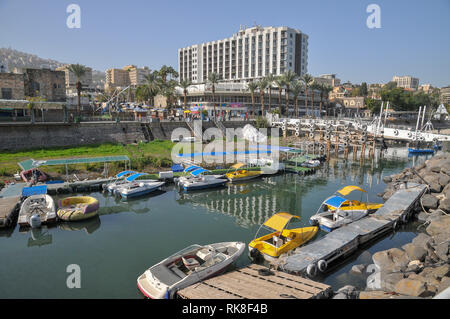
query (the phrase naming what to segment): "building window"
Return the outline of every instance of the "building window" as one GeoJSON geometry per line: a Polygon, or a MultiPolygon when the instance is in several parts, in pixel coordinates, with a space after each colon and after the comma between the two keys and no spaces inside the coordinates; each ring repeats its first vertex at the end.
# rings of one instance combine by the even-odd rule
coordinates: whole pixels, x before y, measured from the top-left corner
{"type": "Polygon", "coordinates": [[[10,88],[2,88],[1,91],[3,100],[4,99],[11,100],[12,98],[12,89],[10,88]]]}

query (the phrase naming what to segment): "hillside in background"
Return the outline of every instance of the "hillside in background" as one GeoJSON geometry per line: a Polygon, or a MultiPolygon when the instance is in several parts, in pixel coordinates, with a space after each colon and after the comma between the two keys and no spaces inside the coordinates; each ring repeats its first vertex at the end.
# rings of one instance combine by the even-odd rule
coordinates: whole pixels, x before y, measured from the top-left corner
{"type": "MultiPolygon", "coordinates": [[[[72,62],[63,63],[55,60],[42,58],[36,55],[23,52],[19,51],[9,48],[0,48],[0,63],[7,65],[10,72],[14,67],[21,68],[45,68],[54,69],[56,68],[72,62]]],[[[103,87],[105,79],[105,72],[93,70],[92,75],[94,85],[103,87]]]]}

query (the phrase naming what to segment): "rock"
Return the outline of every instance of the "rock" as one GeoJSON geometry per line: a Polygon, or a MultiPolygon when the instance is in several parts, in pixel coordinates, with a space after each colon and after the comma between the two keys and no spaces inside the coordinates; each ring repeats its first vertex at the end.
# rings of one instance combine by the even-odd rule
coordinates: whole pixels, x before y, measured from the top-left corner
{"type": "Polygon", "coordinates": [[[439,166],[434,166],[430,167],[430,170],[431,172],[440,173],[441,169],[441,167],[439,166]]]}
{"type": "Polygon", "coordinates": [[[434,278],[439,280],[448,275],[450,271],[450,265],[446,264],[435,268],[431,271],[431,276],[434,278]]]}
{"type": "Polygon", "coordinates": [[[424,261],[427,251],[426,249],[420,246],[415,245],[411,243],[408,243],[402,247],[405,251],[409,259],[409,260],[413,261],[416,260],[420,261],[424,261]]]}
{"type": "Polygon", "coordinates": [[[383,178],[383,182],[387,183],[385,184],[392,182],[392,177],[390,176],[384,176],[383,178]]]}
{"type": "Polygon", "coordinates": [[[425,209],[430,209],[430,208],[434,209],[438,208],[439,204],[439,203],[438,199],[434,196],[430,194],[426,194],[422,196],[421,201],[422,204],[425,209]]]}
{"type": "Polygon", "coordinates": [[[377,252],[372,257],[374,264],[383,272],[387,272],[400,271],[408,265],[409,261],[405,253],[402,251],[404,256],[400,253],[396,251],[400,249],[393,248],[389,250],[377,252]],[[394,250],[394,256],[391,254],[394,250]],[[395,255],[395,261],[393,260],[395,255]],[[399,260],[401,262],[395,262],[399,260]]]}
{"type": "Polygon", "coordinates": [[[333,299],[349,299],[347,295],[344,293],[340,293],[336,294],[336,295],[331,298],[333,299]]]}
{"type": "Polygon", "coordinates": [[[434,183],[438,183],[439,178],[439,174],[428,172],[424,177],[423,175],[423,179],[427,182],[426,183],[430,184],[434,183]]]}
{"type": "Polygon", "coordinates": [[[440,210],[430,210],[430,212],[427,217],[426,221],[429,222],[431,222],[440,218],[443,214],[444,213],[440,210]]]}
{"type": "Polygon", "coordinates": [[[401,295],[395,293],[376,290],[374,291],[361,291],[359,294],[359,299],[409,299],[413,298],[415,299],[416,297],[401,295]]]}
{"type": "Polygon", "coordinates": [[[441,168],[440,172],[446,174],[450,176],[450,163],[448,162],[444,164],[441,167],[441,168]]]}
{"type": "Polygon", "coordinates": [[[418,171],[426,167],[427,166],[423,163],[420,164],[415,167],[415,169],[418,171]]]}
{"type": "Polygon", "coordinates": [[[442,261],[447,262],[448,262],[448,256],[449,246],[449,242],[447,241],[445,241],[435,246],[435,252],[436,254],[442,261]]]}
{"type": "Polygon", "coordinates": [[[448,288],[449,286],[450,288],[450,277],[446,276],[447,277],[443,277],[438,287],[437,293],[439,293],[448,288]]]}
{"type": "Polygon", "coordinates": [[[395,193],[395,190],[389,190],[385,192],[383,196],[383,200],[386,201],[395,193]]]}
{"type": "Polygon", "coordinates": [[[350,285],[346,285],[338,290],[335,297],[338,297],[332,299],[357,299],[359,294],[355,287],[350,285]],[[343,295],[346,297],[344,298],[341,296],[338,295],[343,295]]]}
{"type": "Polygon", "coordinates": [[[423,282],[419,280],[415,280],[411,279],[407,278],[409,279],[403,279],[401,280],[395,285],[394,290],[397,293],[404,295],[406,295],[418,297],[423,297],[425,296],[427,291],[426,288],[426,284],[423,282]]]}
{"type": "Polygon", "coordinates": [[[450,213],[450,197],[448,197],[440,201],[439,206],[439,208],[446,212],[446,213],[450,213]]]}
{"type": "Polygon", "coordinates": [[[416,273],[420,271],[424,268],[424,266],[422,262],[418,260],[412,260],[408,265],[406,272],[409,272],[416,273]]]}
{"type": "Polygon", "coordinates": [[[358,265],[351,266],[353,267],[351,269],[350,272],[358,274],[362,274],[366,268],[366,266],[362,264],[358,265]]]}
{"type": "Polygon", "coordinates": [[[429,214],[425,212],[421,211],[416,217],[418,221],[422,222],[426,222],[428,218],[428,216],[429,214]]]}
{"type": "Polygon", "coordinates": [[[380,286],[382,290],[389,291],[394,291],[396,283],[403,279],[404,277],[403,273],[399,272],[387,273],[381,272],[381,274],[380,278],[381,282],[380,286]]]}
{"type": "Polygon", "coordinates": [[[426,228],[426,232],[432,236],[442,233],[446,233],[450,234],[450,215],[444,215],[432,221],[428,227],[426,228]]]}
{"type": "Polygon", "coordinates": [[[430,191],[433,193],[440,193],[442,189],[442,186],[437,182],[434,182],[430,183],[430,191]]]}
{"type": "Polygon", "coordinates": [[[439,176],[438,183],[443,187],[444,187],[450,183],[450,176],[446,174],[441,173],[439,176]]]}
{"type": "Polygon", "coordinates": [[[379,197],[383,197],[384,195],[384,193],[377,193],[378,198],[379,197]]]}
{"type": "Polygon", "coordinates": [[[427,243],[431,242],[432,240],[431,236],[428,235],[424,233],[420,233],[412,240],[412,244],[421,247],[425,249],[427,248],[427,243]]]}

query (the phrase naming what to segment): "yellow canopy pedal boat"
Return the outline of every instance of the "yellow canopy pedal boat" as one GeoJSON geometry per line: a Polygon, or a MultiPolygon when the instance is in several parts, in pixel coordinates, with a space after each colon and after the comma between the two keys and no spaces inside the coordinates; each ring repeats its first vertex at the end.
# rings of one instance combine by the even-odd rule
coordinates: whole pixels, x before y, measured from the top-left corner
{"type": "Polygon", "coordinates": [[[74,221],[81,220],[93,217],[98,214],[99,204],[98,200],[95,198],[87,196],[78,196],[76,197],[70,197],[60,200],[58,204],[59,210],[58,208],[57,214],[60,219],[66,221],[74,221]]]}
{"type": "Polygon", "coordinates": [[[284,212],[280,212],[275,214],[263,223],[256,234],[254,239],[249,244],[249,252],[250,258],[256,260],[261,257],[270,262],[276,260],[279,256],[292,250],[306,243],[314,237],[318,230],[318,226],[304,227],[299,227],[300,217],[284,212]],[[269,233],[259,237],[257,236],[263,232],[269,232],[269,233]]]}
{"type": "Polygon", "coordinates": [[[264,172],[260,170],[252,170],[252,171],[244,169],[239,169],[246,165],[242,163],[238,163],[230,167],[236,169],[234,170],[236,171],[225,174],[225,175],[228,179],[230,182],[239,181],[243,181],[252,179],[261,176],[264,172]]]}
{"type": "MultiPolygon", "coordinates": [[[[322,230],[329,232],[337,228],[355,221],[362,218],[368,214],[377,210],[384,205],[383,204],[377,203],[368,203],[368,195],[365,190],[357,186],[350,185],[339,190],[333,195],[327,198],[321,205],[315,215],[311,216],[310,221],[310,225],[319,225],[322,230]],[[348,199],[346,196],[356,190],[367,194],[367,202],[348,199]]],[[[361,200],[362,200],[362,193],[361,195],[361,200]]]]}

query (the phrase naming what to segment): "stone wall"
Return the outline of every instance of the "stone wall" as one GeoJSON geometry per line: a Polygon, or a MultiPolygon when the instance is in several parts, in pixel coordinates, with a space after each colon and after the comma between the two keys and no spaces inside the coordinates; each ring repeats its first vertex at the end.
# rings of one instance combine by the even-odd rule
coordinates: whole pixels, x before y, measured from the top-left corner
{"type": "Polygon", "coordinates": [[[26,96],[39,96],[49,101],[53,101],[58,102],[66,100],[65,83],[65,73],[62,71],[54,71],[47,69],[25,69],[24,76],[24,87],[26,96]]]}
{"type": "Polygon", "coordinates": [[[128,144],[146,140],[140,123],[93,123],[67,124],[59,123],[57,124],[21,124],[9,125],[0,124],[0,150],[4,151],[8,150],[13,151],[24,149],[71,146],[108,143],[121,143],[128,144]]]}
{"type": "Polygon", "coordinates": [[[4,99],[23,100],[24,98],[24,74],[4,73],[0,73],[0,99],[4,99]],[[11,89],[11,93],[12,93],[11,97],[6,96],[5,91],[1,89],[11,89]]]}

